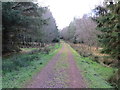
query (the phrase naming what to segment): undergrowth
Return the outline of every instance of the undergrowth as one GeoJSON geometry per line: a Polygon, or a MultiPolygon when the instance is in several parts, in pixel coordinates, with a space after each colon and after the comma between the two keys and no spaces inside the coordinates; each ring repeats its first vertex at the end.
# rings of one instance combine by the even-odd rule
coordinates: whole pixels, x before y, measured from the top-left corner
{"type": "Polygon", "coordinates": [[[3,69],[2,74],[3,72],[2,77],[3,75],[2,79],[3,83],[2,81],[2,88],[20,88],[25,87],[25,83],[28,83],[26,82],[32,79],[32,75],[33,76],[38,72],[40,72],[43,67],[46,66],[46,65],[53,56],[57,53],[61,46],[61,44],[57,44],[59,43],[55,44],[56,45],[51,47],[50,45],[50,48],[52,48],[49,54],[47,54],[39,52],[32,54],[23,54],[19,55],[19,53],[17,56],[13,56],[7,59],[3,59],[2,64],[2,71],[3,69]]]}
{"type": "Polygon", "coordinates": [[[108,84],[108,79],[112,76],[117,69],[115,68],[107,67],[103,66],[98,63],[87,57],[83,57],[78,54],[74,49],[70,47],[72,51],[75,58],[76,63],[78,68],[80,69],[78,70],[81,70],[85,80],[88,84],[89,88],[114,88],[109,82],[108,84]]]}

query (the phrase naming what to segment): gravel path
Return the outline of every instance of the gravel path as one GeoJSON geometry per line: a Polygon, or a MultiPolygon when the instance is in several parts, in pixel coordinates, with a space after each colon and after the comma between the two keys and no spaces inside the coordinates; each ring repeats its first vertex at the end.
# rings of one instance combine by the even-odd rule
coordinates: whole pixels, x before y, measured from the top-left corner
{"type": "Polygon", "coordinates": [[[47,65],[47,66],[43,68],[41,72],[40,72],[35,76],[33,78],[29,84],[28,83],[27,88],[86,88],[86,85],[84,81],[82,76],[81,76],[80,72],[77,67],[74,60],[74,55],[73,57],[72,52],[70,48],[67,44],[62,42],[62,47],[60,51],[53,57],[47,65]]]}

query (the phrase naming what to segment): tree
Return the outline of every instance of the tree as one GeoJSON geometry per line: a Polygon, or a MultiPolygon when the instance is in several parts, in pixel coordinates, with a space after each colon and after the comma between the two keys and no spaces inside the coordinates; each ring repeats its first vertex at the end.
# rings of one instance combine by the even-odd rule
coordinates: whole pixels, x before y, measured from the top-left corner
{"type": "Polygon", "coordinates": [[[104,15],[101,16],[96,19],[98,24],[97,26],[97,30],[100,30],[102,33],[103,34],[99,36],[99,41],[102,45],[104,49],[103,50],[102,52],[105,53],[109,54],[118,60],[120,60],[120,33],[119,28],[120,30],[120,23],[119,25],[120,21],[120,15],[119,17],[120,11],[120,2],[116,4],[111,4],[107,6],[107,10],[110,11],[104,15]]]}
{"type": "Polygon", "coordinates": [[[97,35],[101,32],[97,31],[96,30],[96,25],[97,25],[95,21],[91,20],[93,19],[87,15],[84,15],[83,18],[77,19],[78,18],[74,19],[74,21],[70,23],[68,27],[64,28],[61,32],[62,35],[61,36],[66,40],[71,41],[69,42],[79,43],[83,43],[90,46],[97,46],[97,39],[96,41],[97,35]]]}
{"type": "Polygon", "coordinates": [[[55,19],[54,19],[52,14],[48,8],[46,8],[46,12],[43,14],[42,18],[46,20],[47,20],[47,25],[44,25],[42,28],[42,34],[43,34],[42,38],[42,42],[47,43],[49,43],[53,41],[54,42],[59,41],[59,34],[56,24],[55,19]]]}
{"type": "Polygon", "coordinates": [[[35,4],[31,2],[3,2],[2,5],[2,24],[3,30],[2,28],[3,33],[2,31],[3,39],[3,49],[2,47],[3,53],[4,53],[16,51],[17,51],[21,50],[19,49],[20,44],[28,45],[28,41],[30,44],[30,42],[34,42],[35,40],[40,41],[41,32],[41,28],[46,22],[46,20],[42,19],[42,14],[44,13],[44,9],[43,7],[39,7],[35,4]]]}
{"type": "Polygon", "coordinates": [[[3,53],[13,52],[20,51],[20,47],[41,46],[41,43],[51,43],[53,41],[59,41],[59,33],[56,24],[55,20],[52,15],[50,11],[47,7],[40,7],[36,4],[32,2],[3,2],[2,9],[2,23],[3,23],[2,27],[3,27],[2,31],[3,39],[3,48],[2,46],[3,53]]]}

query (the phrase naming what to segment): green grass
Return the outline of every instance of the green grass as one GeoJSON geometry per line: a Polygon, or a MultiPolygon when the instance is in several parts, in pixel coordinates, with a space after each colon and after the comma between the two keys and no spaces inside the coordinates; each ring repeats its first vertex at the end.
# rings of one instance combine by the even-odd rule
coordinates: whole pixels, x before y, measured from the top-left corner
{"type": "Polygon", "coordinates": [[[88,58],[82,57],[72,48],[71,49],[75,58],[76,63],[78,68],[79,68],[80,71],[81,69],[84,78],[87,83],[89,88],[114,88],[110,85],[111,84],[106,81],[113,75],[115,70],[116,70],[115,68],[107,67],[103,66],[96,62],[95,62],[92,60],[88,58]]]}
{"type": "MultiPolygon", "coordinates": [[[[61,43],[60,45],[56,44],[52,50],[51,50],[49,54],[38,53],[32,54],[18,55],[18,56],[10,58],[10,59],[5,61],[4,59],[3,62],[3,67],[5,64],[9,66],[9,68],[13,68],[11,69],[7,69],[5,68],[3,71],[3,75],[2,82],[3,80],[2,87],[5,88],[20,88],[25,87],[25,85],[28,81],[32,79],[32,75],[33,76],[42,70],[43,67],[46,66],[46,65],[51,59],[58,51],[61,47],[61,43]],[[16,65],[17,63],[14,65],[11,59],[15,59],[17,57],[17,60],[15,61],[20,61],[21,59],[21,62],[18,62],[22,64],[20,65],[24,65],[22,66],[16,65]],[[27,64],[24,64],[22,63],[26,63],[27,64]]],[[[6,67],[8,66],[4,66],[6,67]]]]}

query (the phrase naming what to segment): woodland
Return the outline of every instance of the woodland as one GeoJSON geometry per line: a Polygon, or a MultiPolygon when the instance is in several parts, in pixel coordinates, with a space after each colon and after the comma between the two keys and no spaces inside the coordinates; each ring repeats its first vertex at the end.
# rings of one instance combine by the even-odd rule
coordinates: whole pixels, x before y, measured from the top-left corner
{"type": "MultiPolygon", "coordinates": [[[[82,18],[75,18],[71,21],[69,25],[65,27],[61,30],[59,30],[55,19],[52,14],[52,13],[48,7],[43,7],[33,2],[2,2],[2,37],[1,35],[2,41],[2,74],[0,78],[4,83],[0,84],[4,88],[20,88],[31,80],[32,76],[34,76],[39,72],[45,69],[41,69],[48,65],[49,66],[50,61],[53,57],[58,55],[58,59],[66,56],[67,54],[70,60],[69,51],[66,50],[70,50],[77,61],[76,62],[78,67],[83,68],[83,75],[89,83],[88,88],[101,88],[100,85],[92,85],[97,82],[99,77],[106,83],[98,82],[103,84],[103,88],[115,88],[120,89],[120,0],[113,1],[105,0],[103,5],[96,6],[90,13],[84,14],[82,18]],[[80,59],[85,61],[77,60],[78,56],[74,56],[74,54],[71,49],[66,49],[70,47],[73,49],[80,55],[80,59]],[[61,50],[60,56],[59,54],[58,50],[61,50]],[[95,67],[99,68],[97,71],[95,67]],[[90,79],[90,75],[92,75],[91,77],[90,79]],[[89,80],[87,79],[89,76],[89,80]]],[[[63,58],[59,63],[57,68],[63,68],[62,64],[65,64],[67,59],[63,58]]],[[[67,63],[66,66],[67,68],[67,63]]]]}

